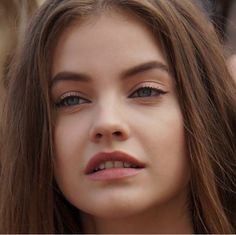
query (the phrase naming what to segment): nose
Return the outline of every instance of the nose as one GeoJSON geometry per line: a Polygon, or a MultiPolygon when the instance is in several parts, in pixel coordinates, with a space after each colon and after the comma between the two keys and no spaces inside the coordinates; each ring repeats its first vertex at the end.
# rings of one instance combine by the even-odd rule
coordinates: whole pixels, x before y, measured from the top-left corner
{"type": "Polygon", "coordinates": [[[110,105],[109,107],[99,108],[94,116],[94,118],[92,126],[89,134],[90,138],[91,141],[96,143],[100,142],[119,141],[124,141],[128,139],[130,131],[129,130],[128,124],[125,120],[125,118],[124,113],[120,110],[114,105],[110,105]]]}

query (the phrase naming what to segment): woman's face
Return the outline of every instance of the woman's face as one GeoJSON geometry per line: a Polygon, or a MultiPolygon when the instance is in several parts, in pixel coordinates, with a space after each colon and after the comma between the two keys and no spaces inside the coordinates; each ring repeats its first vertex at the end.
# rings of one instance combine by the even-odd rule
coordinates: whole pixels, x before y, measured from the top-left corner
{"type": "Polygon", "coordinates": [[[56,154],[55,165],[55,177],[60,188],[67,200],[82,211],[94,216],[103,218],[124,217],[166,205],[170,202],[174,204],[182,203],[185,199],[189,177],[189,166],[186,154],[182,113],[177,100],[173,77],[170,75],[167,63],[157,42],[146,26],[135,18],[127,15],[112,12],[98,16],[83,23],[76,22],[65,30],[61,36],[55,50],[52,74],[52,95],[55,105],[55,112],[56,122],[54,136],[56,154]]]}

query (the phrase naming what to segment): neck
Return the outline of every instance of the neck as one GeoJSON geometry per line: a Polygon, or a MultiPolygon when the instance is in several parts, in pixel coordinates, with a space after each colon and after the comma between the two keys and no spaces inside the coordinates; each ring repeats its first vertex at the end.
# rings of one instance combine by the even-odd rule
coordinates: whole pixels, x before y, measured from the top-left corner
{"type": "Polygon", "coordinates": [[[146,233],[157,233],[155,234],[163,233],[161,234],[167,233],[171,234],[172,233],[178,234],[179,233],[185,234],[189,234],[193,233],[193,229],[191,217],[187,204],[178,204],[169,202],[169,203],[161,206],[155,207],[144,212],[127,217],[123,218],[117,218],[113,219],[105,218],[98,218],[84,213],[80,214],[84,225],[84,233],[109,234],[131,234],[139,233],[137,234],[146,233]]]}

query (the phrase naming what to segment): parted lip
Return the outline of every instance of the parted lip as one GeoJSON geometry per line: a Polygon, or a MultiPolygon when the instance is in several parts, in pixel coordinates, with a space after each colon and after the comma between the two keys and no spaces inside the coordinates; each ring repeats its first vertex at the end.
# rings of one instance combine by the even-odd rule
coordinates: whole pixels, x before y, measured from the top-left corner
{"type": "Polygon", "coordinates": [[[141,162],[132,156],[121,151],[114,151],[112,152],[100,152],[94,155],[89,161],[85,169],[84,173],[87,174],[91,174],[95,171],[93,170],[102,163],[106,162],[107,161],[120,161],[129,163],[138,167],[139,168],[144,168],[145,166],[145,164],[141,162]]]}

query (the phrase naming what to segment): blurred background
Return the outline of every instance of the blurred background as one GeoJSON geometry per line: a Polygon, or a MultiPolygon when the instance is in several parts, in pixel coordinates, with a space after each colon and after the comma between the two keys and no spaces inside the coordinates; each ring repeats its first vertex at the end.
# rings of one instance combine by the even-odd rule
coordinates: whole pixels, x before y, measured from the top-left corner
{"type": "MultiPolygon", "coordinates": [[[[0,110],[2,110],[2,103],[7,87],[7,74],[11,62],[13,57],[18,51],[22,41],[25,30],[27,26],[32,15],[35,11],[45,0],[0,0],[0,110]]],[[[236,0],[193,0],[205,13],[209,20],[213,24],[217,31],[225,47],[227,54],[229,57],[229,61],[231,61],[231,55],[236,54],[236,0]]],[[[236,69],[235,72],[236,75],[236,69]]]]}
{"type": "Polygon", "coordinates": [[[230,53],[236,53],[236,0],[194,0],[194,1],[205,13],[209,19],[209,21],[211,21],[215,27],[221,39],[222,38],[223,39],[225,47],[228,51],[230,53]]]}

